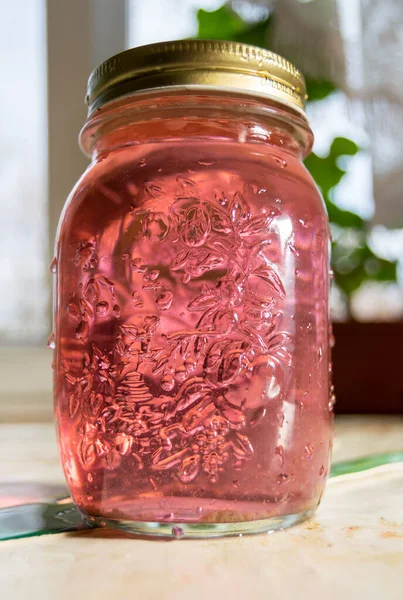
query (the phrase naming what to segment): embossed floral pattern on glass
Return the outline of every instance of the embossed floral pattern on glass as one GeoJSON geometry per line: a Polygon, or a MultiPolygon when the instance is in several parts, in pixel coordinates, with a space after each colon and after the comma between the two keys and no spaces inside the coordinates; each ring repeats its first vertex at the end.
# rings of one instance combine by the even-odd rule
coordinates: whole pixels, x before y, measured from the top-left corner
{"type": "Polygon", "coordinates": [[[298,156],[277,146],[217,139],[198,139],[197,132],[183,140],[120,147],[100,153],[74,192],[64,216],[58,242],[56,326],[56,404],[63,464],[73,498],[85,515],[129,520],[168,522],[213,522],[248,521],[309,510],[318,503],[328,469],[330,431],[328,329],[328,230],[322,202],[298,156]]]}

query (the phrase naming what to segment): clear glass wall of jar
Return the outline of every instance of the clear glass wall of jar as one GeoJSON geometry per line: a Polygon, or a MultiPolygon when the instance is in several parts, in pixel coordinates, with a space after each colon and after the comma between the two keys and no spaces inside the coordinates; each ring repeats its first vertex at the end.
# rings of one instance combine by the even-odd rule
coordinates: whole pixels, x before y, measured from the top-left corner
{"type": "Polygon", "coordinates": [[[93,160],[71,193],[62,216],[56,242],[55,355],[55,403],[62,463],[73,500],[88,521],[123,528],[135,533],[197,537],[265,531],[290,525],[311,515],[320,501],[328,471],[331,442],[331,412],[329,408],[329,335],[328,330],[329,240],[328,220],[321,196],[301,160],[311,149],[312,134],[301,110],[274,97],[246,94],[234,89],[169,85],[115,98],[93,109],[81,134],[81,145],[93,160]]]}

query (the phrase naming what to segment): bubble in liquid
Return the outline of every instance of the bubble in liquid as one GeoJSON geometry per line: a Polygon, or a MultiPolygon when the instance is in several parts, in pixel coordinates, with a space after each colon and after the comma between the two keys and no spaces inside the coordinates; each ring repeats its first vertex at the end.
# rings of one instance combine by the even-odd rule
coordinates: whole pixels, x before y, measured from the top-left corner
{"type": "Polygon", "coordinates": [[[329,412],[332,412],[335,404],[336,402],[336,396],[333,394],[332,394],[329,401],[328,406],[329,412]]]}
{"type": "Polygon", "coordinates": [[[91,258],[89,261],[89,267],[91,268],[95,268],[98,264],[98,260],[95,258],[91,258]]]}
{"type": "Polygon", "coordinates": [[[109,309],[109,304],[103,300],[96,305],[96,313],[101,316],[102,316],[106,315],[109,309]]]}
{"type": "Polygon", "coordinates": [[[197,365],[197,364],[196,360],[194,356],[190,356],[185,360],[185,364],[184,362],[186,369],[193,371],[192,370],[196,369],[197,365]]]}
{"type": "Polygon", "coordinates": [[[183,483],[189,483],[194,480],[197,476],[200,470],[200,458],[199,453],[188,457],[183,460],[177,474],[179,479],[183,483]]]}
{"type": "Polygon", "coordinates": [[[281,467],[284,463],[285,457],[285,453],[284,448],[282,445],[275,447],[275,455],[279,456],[280,457],[281,467]]]}
{"type": "Polygon", "coordinates": [[[52,274],[56,274],[57,270],[57,261],[56,257],[54,257],[50,265],[50,271],[52,274]]]}
{"type": "Polygon", "coordinates": [[[221,194],[216,194],[215,198],[221,206],[226,206],[228,202],[228,199],[225,197],[224,192],[221,192],[221,194]]]}
{"type": "Polygon", "coordinates": [[[88,338],[89,327],[87,322],[83,320],[82,320],[76,329],[76,338],[83,341],[83,342],[87,340],[88,338]]]}
{"type": "Polygon", "coordinates": [[[138,273],[143,273],[147,270],[148,266],[141,257],[139,257],[132,260],[131,259],[130,265],[133,270],[138,273]]]}
{"type": "Polygon", "coordinates": [[[172,535],[175,539],[179,539],[183,537],[184,536],[184,532],[183,529],[177,526],[174,526],[172,529],[172,535]]]}
{"type": "Polygon", "coordinates": [[[187,371],[185,366],[183,365],[181,365],[177,367],[175,371],[175,376],[177,380],[182,381],[187,378],[187,371]]]}
{"type": "Polygon", "coordinates": [[[305,447],[305,454],[307,458],[312,458],[313,452],[313,448],[312,444],[307,444],[305,447]]]}
{"type": "Polygon", "coordinates": [[[78,320],[81,320],[82,317],[81,312],[78,306],[73,302],[69,304],[68,309],[70,315],[74,318],[78,320]]]}
{"type": "Polygon", "coordinates": [[[56,346],[55,337],[55,335],[52,331],[52,333],[48,339],[47,342],[47,347],[50,349],[54,350],[56,346]]]}
{"type": "Polygon", "coordinates": [[[173,300],[173,294],[170,290],[165,290],[158,296],[156,300],[156,304],[160,310],[166,310],[170,308],[172,304],[173,300]]]}
{"type": "Polygon", "coordinates": [[[163,213],[159,212],[154,213],[150,212],[144,222],[143,229],[143,235],[151,241],[158,242],[162,241],[167,235],[169,230],[169,224],[168,219],[163,213]]]}
{"type": "Polygon", "coordinates": [[[113,313],[115,317],[119,318],[121,315],[121,310],[120,308],[116,303],[113,307],[113,313]]]}
{"type": "Polygon", "coordinates": [[[159,275],[159,270],[153,270],[148,273],[148,279],[151,281],[156,281],[158,279],[159,275]]]}
{"type": "Polygon", "coordinates": [[[282,168],[286,168],[287,166],[287,162],[284,160],[277,157],[275,159],[276,164],[282,168]]]}
{"type": "Polygon", "coordinates": [[[175,379],[170,375],[165,375],[161,380],[161,387],[166,391],[170,391],[174,388],[175,384],[175,379]]]}
{"type": "Polygon", "coordinates": [[[142,308],[144,305],[141,299],[140,294],[139,292],[133,292],[132,297],[132,301],[135,307],[142,308]]]}
{"type": "Polygon", "coordinates": [[[285,416],[283,412],[278,412],[276,416],[279,427],[282,427],[285,419],[285,416]]]}

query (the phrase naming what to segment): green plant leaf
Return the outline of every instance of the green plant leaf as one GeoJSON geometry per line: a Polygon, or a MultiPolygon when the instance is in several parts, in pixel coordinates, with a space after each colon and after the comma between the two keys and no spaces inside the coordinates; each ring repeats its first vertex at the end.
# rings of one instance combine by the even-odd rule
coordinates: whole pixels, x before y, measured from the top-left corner
{"type": "Polygon", "coordinates": [[[251,25],[247,23],[234,11],[228,5],[224,5],[214,11],[207,11],[200,8],[197,13],[198,29],[196,37],[200,39],[211,39],[231,41],[250,44],[261,47],[266,47],[267,33],[270,19],[268,18],[251,25]]]}
{"type": "Polygon", "coordinates": [[[394,282],[397,280],[397,263],[380,258],[376,255],[368,245],[366,241],[367,234],[366,231],[348,230],[347,227],[344,233],[332,246],[332,261],[336,284],[348,297],[357,290],[365,281],[394,282]],[[356,237],[356,242],[345,243],[345,237],[348,237],[352,232],[356,237]]]}
{"type": "Polygon", "coordinates": [[[403,462],[403,452],[392,452],[390,453],[386,453],[363,457],[346,461],[338,462],[332,464],[331,471],[329,477],[334,477],[351,474],[390,464],[403,462]]]}
{"type": "Polygon", "coordinates": [[[197,37],[203,39],[230,40],[235,40],[235,36],[246,31],[246,25],[240,16],[225,5],[214,11],[207,11],[203,9],[199,9],[197,13],[198,28],[197,37]]]}
{"type": "Polygon", "coordinates": [[[326,198],[325,202],[329,217],[330,222],[341,227],[356,228],[361,230],[366,228],[366,222],[358,215],[347,210],[342,209],[335,204],[328,198],[326,198]]]}
{"type": "MultiPolygon", "coordinates": [[[[336,284],[348,297],[361,286],[363,282],[370,279],[380,281],[396,281],[396,264],[376,256],[367,244],[368,224],[358,215],[337,206],[333,201],[332,192],[347,172],[341,158],[354,156],[360,149],[353,141],[343,137],[336,137],[333,142],[326,157],[320,157],[313,153],[305,159],[305,164],[321,191],[327,208],[330,223],[338,227],[347,234],[333,243],[333,265],[336,284]],[[345,243],[348,237],[355,239],[355,243],[345,243]]],[[[197,38],[232,41],[250,44],[268,49],[270,42],[270,31],[273,21],[271,17],[251,25],[246,23],[229,5],[225,4],[214,11],[199,10],[197,14],[198,25],[197,38]]],[[[334,84],[324,79],[318,80],[306,76],[308,102],[315,102],[326,98],[336,90],[334,84]]]]}
{"type": "Polygon", "coordinates": [[[361,229],[365,228],[365,223],[363,219],[352,212],[341,209],[332,201],[330,191],[337,186],[347,171],[341,168],[338,164],[340,157],[347,156],[353,156],[358,152],[359,148],[353,141],[343,137],[338,137],[334,139],[327,156],[321,157],[312,152],[305,160],[305,165],[311,174],[321,191],[328,211],[330,221],[341,227],[355,227],[361,229]]]}
{"type": "Polygon", "coordinates": [[[397,281],[397,268],[398,264],[397,261],[390,261],[380,258],[374,254],[372,259],[378,263],[378,268],[374,274],[368,273],[368,270],[366,269],[368,276],[372,279],[381,282],[393,282],[397,281]]]}
{"type": "Polygon", "coordinates": [[[235,41],[248,44],[254,45],[260,47],[267,47],[266,44],[267,39],[269,30],[270,18],[265,19],[267,20],[262,21],[250,26],[247,26],[245,30],[236,35],[235,41]]]}
{"type": "Polygon", "coordinates": [[[329,155],[336,159],[342,156],[352,156],[358,153],[359,149],[356,143],[349,139],[342,137],[336,137],[333,141],[331,146],[329,155]]]}
{"type": "Polygon", "coordinates": [[[308,102],[321,100],[327,97],[337,89],[334,84],[329,81],[325,80],[316,80],[307,76],[305,78],[307,89],[308,98],[308,102]]]}
{"type": "Polygon", "coordinates": [[[325,157],[320,157],[314,153],[311,153],[305,161],[305,165],[310,172],[317,184],[320,188],[324,197],[328,196],[329,191],[338,184],[345,173],[345,171],[339,168],[336,161],[333,156],[329,155],[325,157]]]}

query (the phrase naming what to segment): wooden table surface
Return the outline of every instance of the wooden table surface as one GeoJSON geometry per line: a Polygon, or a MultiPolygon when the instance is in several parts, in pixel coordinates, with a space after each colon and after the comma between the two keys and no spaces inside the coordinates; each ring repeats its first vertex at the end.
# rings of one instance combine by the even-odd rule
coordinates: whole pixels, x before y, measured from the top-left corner
{"type": "MultiPolygon", "coordinates": [[[[315,518],[304,524],[279,533],[211,540],[151,541],[100,530],[52,535],[0,542],[0,600],[39,598],[46,600],[105,600],[127,598],[153,600],[194,600],[209,598],[291,600],[403,600],[403,465],[399,464],[330,480],[322,503],[315,518]]],[[[50,389],[37,389],[30,396],[26,391],[16,397],[11,385],[0,391],[0,484],[38,483],[63,486],[51,416],[50,389]]],[[[334,461],[381,452],[403,449],[403,417],[339,417],[336,421],[334,461]]]]}

